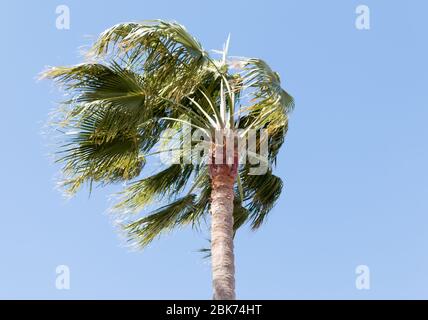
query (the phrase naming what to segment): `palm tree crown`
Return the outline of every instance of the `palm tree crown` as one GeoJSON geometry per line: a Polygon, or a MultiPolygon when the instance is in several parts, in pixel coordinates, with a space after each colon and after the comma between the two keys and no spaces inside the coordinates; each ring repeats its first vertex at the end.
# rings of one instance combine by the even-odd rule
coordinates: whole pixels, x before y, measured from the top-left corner
{"type": "MultiPolygon", "coordinates": [[[[196,39],[189,34],[184,27],[176,23],[155,20],[138,23],[121,23],[103,32],[88,53],[88,58],[84,63],[69,67],[53,67],[44,72],[43,76],[54,80],[63,87],[69,97],[58,109],[60,120],[54,124],[64,132],[58,160],[63,163],[63,186],[68,193],[73,194],[84,184],[105,184],[128,181],[114,209],[121,212],[145,212],[140,218],[130,215],[124,227],[131,241],[144,247],[163,232],[188,223],[196,227],[210,212],[212,188],[212,167],[206,159],[199,163],[179,161],[161,165],[155,174],[143,175],[141,171],[152,163],[159,164],[158,157],[164,153],[177,155],[182,160],[188,148],[195,147],[197,140],[187,144],[184,138],[198,130],[208,134],[224,130],[245,135],[251,130],[266,131],[268,171],[258,174],[251,174],[252,163],[245,162],[236,167],[236,177],[233,181],[233,232],[247,222],[255,229],[261,225],[281,193],[282,180],[271,172],[288,128],[288,114],[294,106],[292,97],[281,88],[279,75],[260,59],[227,56],[228,40],[219,60],[212,58],[196,39]],[[165,204],[147,213],[157,203],[165,204]]],[[[260,151],[261,134],[256,147],[260,151]]]]}

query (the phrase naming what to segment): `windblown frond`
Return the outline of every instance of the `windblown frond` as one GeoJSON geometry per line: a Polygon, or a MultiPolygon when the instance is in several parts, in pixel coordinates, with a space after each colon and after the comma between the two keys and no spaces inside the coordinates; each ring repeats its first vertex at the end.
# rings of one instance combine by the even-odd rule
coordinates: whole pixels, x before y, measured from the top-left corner
{"type": "Polygon", "coordinates": [[[204,50],[199,42],[191,35],[187,31],[182,25],[174,22],[168,22],[160,20],[149,20],[138,23],[120,23],[107,30],[102,33],[97,41],[92,48],[89,53],[98,56],[104,55],[108,53],[109,49],[116,50],[120,53],[125,53],[132,49],[136,48],[145,54],[150,53],[154,55],[162,53],[155,50],[163,50],[155,47],[163,45],[164,49],[173,48],[177,50],[175,53],[177,56],[181,53],[184,57],[187,54],[200,58],[207,54],[204,50]]]}
{"type": "Polygon", "coordinates": [[[172,97],[179,102],[185,94],[189,94],[200,83],[204,67],[207,63],[207,54],[198,41],[192,36],[187,31],[182,25],[176,23],[154,20],[140,23],[125,23],[119,24],[103,32],[89,53],[97,58],[107,56],[113,59],[120,59],[129,65],[133,65],[137,72],[144,73],[150,92],[159,93],[163,96],[172,97]]]}
{"type": "Polygon", "coordinates": [[[91,115],[84,118],[73,125],[69,125],[69,130],[73,129],[76,131],[69,131],[67,144],[63,145],[59,153],[58,162],[65,163],[63,169],[65,177],[63,184],[67,189],[70,194],[75,193],[80,186],[86,181],[93,182],[113,182],[127,180],[137,177],[145,163],[145,159],[139,156],[142,141],[141,136],[135,127],[121,128],[121,130],[111,130],[109,123],[109,112],[104,110],[96,110],[91,115]]]}
{"type": "Polygon", "coordinates": [[[283,112],[288,113],[293,110],[294,104],[293,99],[285,90],[281,88],[280,77],[278,73],[273,71],[263,60],[253,58],[247,59],[243,58],[240,62],[243,66],[243,71],[240,75],[242,79],[242,85],[245,87],[254,89],[252,92],[253,99],[257,100],[256,106],[258,103],[260,107],[268,103],[276,107],[279,106],[283,112]]]}
{"type": "Polygon", "coordinates": [[[153,213],[132,223],[125,226],[125,230],[127,231],[131,241],[135,241],[141,247],[147,246],[151,241],[163,232],[170,230],[184,223],[188,220],[188,215],[192,213],[195,195],[188,195],[160,208],[153,213]]]}
{"type": "Polygon", "coordinates": [[[262,224],[269,211],[273,208],[281,193],[283,185],[282,180],[270,171],[263,175],[252,175],[248,174],[248,167],[240,171],[244,193],[244,206],[248,211],[248,217],[251,221],[251,227],[255,229],[259,228],[262,224]]]}
{"type": "Polygon", "coordinates": [[[121,201],[113,208],[118,211],[126,211],[137,212],[143,210],[148,205],[156,200],[160,200],[164,197],[179,193],[186,185],[189,178],[192,173],[193,167],[190,165],[173,164],[169,167],[153,175],[133,183],[121,193],[121,201]]]}

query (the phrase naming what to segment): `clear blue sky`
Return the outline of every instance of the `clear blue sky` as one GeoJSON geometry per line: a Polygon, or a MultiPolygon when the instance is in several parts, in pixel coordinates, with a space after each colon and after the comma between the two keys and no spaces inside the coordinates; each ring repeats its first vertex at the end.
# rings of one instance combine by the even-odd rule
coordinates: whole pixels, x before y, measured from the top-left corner
{"type": "Polygon", "coordinates": [[[428,124],[428,46],[426,40],[428,28],[428,2],[415,0],[394,4],[387,0],[343,1],[266,1],[256,4],[249,1],[211,1],[208,6],[199,1],[66,1],[2,1],[0,13],[1,51],[1,146],[0,298],[52,298],[211,299],[210,265],[195,251],[206,245],[207,234],[185,230],[164,236],[144,252],[131,252],[124,248],[107,213],[109,192],[116,188],[97,189],[89,199],[86,192],[67,202],[53,186],[59,168],[49,160],[49,143],[41,133],[49,112],[61,98],[50,82],[36,82],[36,75],[47,65],[66,65],[80,62],[79,47],[90,43],[87,35],[95,36],[117,22],[158,18],[175,20],[183,24],[209,49],[220,49],[229,31],[232,35],[230,54],[261,57],[281,74],[285,87],[296,99],[296,109],[292,115],[286,145],[280,154],[277,172],[285,181],[285,190],[276,208],[271,212],[266,225],[256,233],[243,228],[236,240],[237,294],[239,298],[285,299],[290,298],[428,298],[428,124]],[[355,7],[364,3],[371,8],[371,30],[363,31],[355,29],[355,7]],[[55,7],[60,4],[69,5],[71,12],[71,30],[63,31],[55,29],[55,7]],[[63,291],[55,289],[55,267],[62,264],[69,265],[71,273],[71,290],[63,291]],[[355,267],[361,264],[369,266],[371,273],[371,290],[355,289],[355,267]]]}

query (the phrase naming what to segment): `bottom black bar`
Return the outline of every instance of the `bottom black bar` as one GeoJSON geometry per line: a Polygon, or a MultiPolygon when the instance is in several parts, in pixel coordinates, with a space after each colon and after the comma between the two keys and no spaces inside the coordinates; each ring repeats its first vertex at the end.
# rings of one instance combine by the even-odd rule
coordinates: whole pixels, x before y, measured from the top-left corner
{"type": "Polygon", "coordinates": [[[397,316],[399,311],[404,311],[408,316],[409,311],[417,312],[418,306],[425,311],[428,305],[427,301],[421,300],[326,300],[253,300],[221,301],[197,300],[74,300],[57,300],[53,301],[45,300],[6,300],[0,302],[2,312],[11,307],[15,315],[22,311],[29,311],[36,314],[41,308],[45,311],[54,309],[61,310],[61,314],[78,317],[86,316],[90,313],[98,315],[105,313],[110,316],[119,316],[125,320],[127,314],[131,314],[139,319],[159,319],[163,320],[200,319],[298,319],[302,316],[317,315],[339,315],[343,320],[352,317],[370,317],[372,308],[379,308],[384,316],[388,314],[397,316]],[[82,313],[80,306],[87,309],[82,313]]]}

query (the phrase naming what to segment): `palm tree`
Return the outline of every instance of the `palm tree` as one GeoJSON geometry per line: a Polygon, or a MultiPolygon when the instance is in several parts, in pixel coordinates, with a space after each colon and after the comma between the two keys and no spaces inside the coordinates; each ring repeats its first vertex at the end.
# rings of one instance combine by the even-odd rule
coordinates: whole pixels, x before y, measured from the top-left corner
{"type": "Polygon", "coordinates": [[[60,105],[54,125],[62,133],[58,161],[63,163],[63,190],[72,195],[85,183],[91,188],[94,183],[102,185],[118,182],[128,182],[113,209],[121,213],[124,218],[122,225],[131,242],[143,248],[160,234],[178,226],[191,225],[197,229],[207,216],[211,218],[211,256],[214,299],[235,299],[233,238],[238,228],[248,222],[252,229],[258,229],[282,192],[282,180],[271,172],[288,128],[288,114],[293,106],[293,98],[281,88],[279,75],[262,60],[227,56],[229,39],[226,43],[219,59],[212,58],[181,24],[156,20],[139,23],[121,23],[103,32],[88,52],[84,63],[69,67],[53,67],[43,72],[43,77],[54,79],[70,97],[60,105]],[[253,153],[249,151],[243,156],[238,142],[253,131],[258,135],[253,153]],[[156,173],[139,178],[143,168],[159,164],[160,154],[174,160],[167,164],[162,163],[156,173]],[[207,148],[200,162],[184,160],[200,143],[207,148]],[[266,170],[257,173],[253,169],[262,160],[266,165],[266,170]],[[263,144],[268,144],[268,154],[260,155],[263,144]],[[209,139],[190,139],[198,132],[209,139]],[[131,213],[145,213],[140,219],[131,213]],[[167,204],[157,208],[153,206],[160,202],[167,204]]]}

